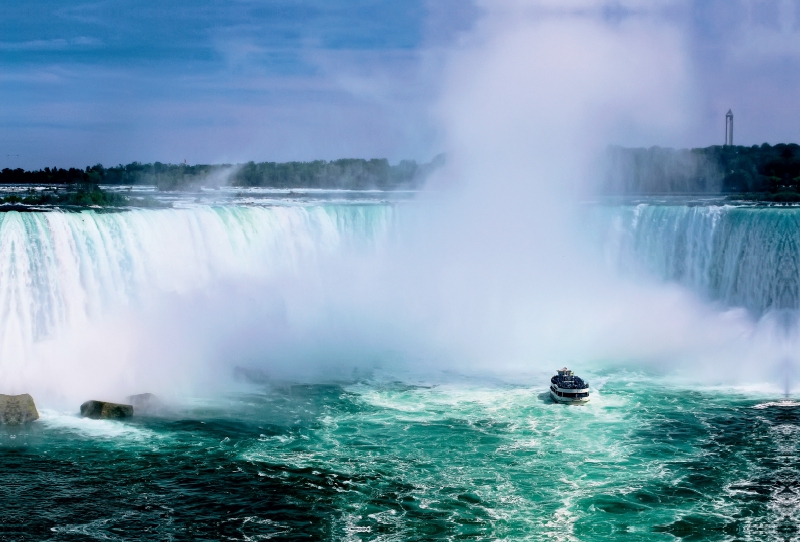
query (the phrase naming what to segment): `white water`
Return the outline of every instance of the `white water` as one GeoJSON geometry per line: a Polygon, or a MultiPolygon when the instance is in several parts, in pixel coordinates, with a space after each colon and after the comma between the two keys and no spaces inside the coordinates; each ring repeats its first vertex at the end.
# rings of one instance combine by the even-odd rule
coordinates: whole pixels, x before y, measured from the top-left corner
{"type": "MultiPolygon", "coordinates": [[[[218,383],[231,377],[233,366],[266,368],[269,377],[325,370],[332,377],[349,377],[360,366],[399,369],[415,355],[429,368],[501,368],[508,362],[525,371],[577,359],[580,364],[594,359],[671,360],[722,359],[727,366],[738,364],[737,356],[772,362],[786,354],[786,340],[758,334],[743,317],[726,315],[727,308],[746,307],[756,316],[774,307],[795,310],[790,295],[800,278],[786,271],[800,257],[784,239],[797,234],[785,223],[795,215],[783,210],[675,206],[595,207],[602,257],[629,277],[621,282],[584,282],[601,269],[544,284],[521,269],[510,269],[475,258],[475,250],[458,246],[447,256],[421,249],[418,243],[392,244],[405,210],[389,205],[296,206],[264,207],[235,206],[114,213],[7,213],[0,216],[0,376],[5,392],[39,391],[47,396],[72,400],[103,392],[117,396],[144,391],[190,391],[197,382],[218,383]],[[683,292],[677,299],[668,282],[690,287],[701,299],[724,302],[720,309],[694,307],[683,292]]],[[[418,228],[413,235],[423,238],[429,232],[418,228]]]]}
{"type": "MultiPolygon", "coordinates": [[[[165,363],[164,352],[172,351],[175,370],[187,370],[185,357],[191,357],[214,330],[186,328],[201,321],[213,321],[216,326],[237,322],[237,309],[220,303],[197,303],[197,296],[221,289],[224,285],[238,284],[243,288],[270,282],[277,288],[287,276],[293,281],[318,279],[331,256],[370,251],[388,235],[395,211],[388,205],[344,205],[340,206],[207,207],[179,210],[140,210],[121,213],[10,213],[0,214],[0,380],[3,392],[42,390],[57,397],[95,389],[115,388],[131,393],[137,366],[149,365],[141,356],[154,356],[152,363],[165,363]],[[198,311],[230,310],[230,314],[200,315],[198,311]]],[[[235,293],[239,304],[244,296],[264,302],[264,291],[235,293]]],[[[248,314],[265,316],[257,308],[248,314]]]]}
{"type": "MultiPolygon", "coordinates": [[[[362,368],[398,371],[416,362],[416,371],[450,369],[487,373],[538,371],[560,364],[591,364],[598,360],[647,361],[707,369],[705,375],[724,365],[726,377],[749,366],[748,378],[789,387],[796,334],[774,324],[774,314],[796,313],[798,286],[795,211],[725,207],[649,206],[593,207],[592,225],[602,232],[598,248],[611,265],[610,275],[596,268],[565,267],[554,255],[571,253],[570,247],[550,247],[550,260],[543,260],[529,249],[512,258],[490,260],[498,252],[479,245],[462,247],[423,242],[437,222],[428,220],[408,229],[416,204],[394,205],[352,205],[249,207],[229,206],[117,213],[6,213],[0,216],[0,380],[4,393],[28,392],[69,405],[89,397],[112,399],[139,392],[193,393],[196,385],[215,386],[232,377],[234,366],[249,367],[269,377],[321,374],[346,379],[362,368]],[[779,378],[767,374],[778,366],[779,378]],[[414,236],[396,244],[394,238],[414,236]]],[[[458,228],[459,239],[481,223],[458,228]]]]}

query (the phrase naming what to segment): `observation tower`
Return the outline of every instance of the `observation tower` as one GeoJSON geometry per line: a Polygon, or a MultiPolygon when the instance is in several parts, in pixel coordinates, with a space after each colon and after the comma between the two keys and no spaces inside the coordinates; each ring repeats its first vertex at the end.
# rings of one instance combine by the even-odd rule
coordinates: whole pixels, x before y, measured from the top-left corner
{"type": "Polygon", "coordinates": [[[725,137],[725,141],[724,145],[733,146],[733,114],[730,108],[725,117],[726,121],[725,137]]]}

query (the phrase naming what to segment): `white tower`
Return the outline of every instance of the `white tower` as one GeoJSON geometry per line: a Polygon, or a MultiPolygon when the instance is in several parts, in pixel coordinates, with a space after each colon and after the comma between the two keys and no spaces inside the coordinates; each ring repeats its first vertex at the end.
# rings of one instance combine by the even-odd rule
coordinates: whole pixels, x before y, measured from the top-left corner
{"type": "Polygon", "coordinates": [[[726,115],[726,126],[725,141],[725,145],[733,146],[733,115],[730,108],[726,115]]]}

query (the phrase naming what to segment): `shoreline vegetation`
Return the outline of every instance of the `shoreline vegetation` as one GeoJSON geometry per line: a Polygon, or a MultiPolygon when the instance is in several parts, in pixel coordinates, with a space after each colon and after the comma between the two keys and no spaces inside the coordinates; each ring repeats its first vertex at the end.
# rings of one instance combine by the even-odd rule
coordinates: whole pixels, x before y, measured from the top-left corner
{"type": "Polygon", "coordinates": [[[209,187],[231,186],[236,187],[346,189],[358,190],[377,189],[390,190],[419,188],[431,173],[444,164],[444,155],[439,154],[429,163],[419,164],[411,160],[404,160],[395,165],[390,165],[387,159],[344,159],[331,161],[291,162],[282,163],[270,162],[235,164],[196,165],[155,163],[145,164],[137,162],[107,168],[100,164],[81,169],[45,168],[40,170],[0,169],[0,185],[64,185],[78,183],[87,183],[95,185],[145,185],[154,186],[161,191],[178,191],[209,187]]]}
{"type": "Polygon", "coordinates": [[[444,154],[439,154],[430,163],[420,164],[407,159],[391,166],[387,159],[344,159],[331,161],[293,162],[281,163],[271,162],[236,164],[195,165],[154,163],[144,164],[138,162],[107,168],[99,164],[81,169],[46,168],[32,171],[8,168],[0,170],[0,185],[30,187],[26,192],[10,194],[0,198],[0,211],[16,210],[20,211],[33,210],[37,207],[55,207],[68,209],[141,207],[154,208],[172,206],[151,196],[138,197],[104,189],[100,186],[154,186],[160,192],[191,192],[206,188],[219,188],[223,186],[250,188],[356,190],[412,190],[420,188],[431,174],[444,164],[444,154]]]}
{"type": "Polygon", "coordinates": [[[641,195],[689,194],[698,195],[723,195],[732,201],[749,201],[779,203],[800,203],[800,144],[779,144],[773,145],[765,144],[750,146],[714,146],[690,149],[676,149],[656,147],[644,148],[628,148],[613,146],[608,149],[603,191],[610,194],[641,195]]]}

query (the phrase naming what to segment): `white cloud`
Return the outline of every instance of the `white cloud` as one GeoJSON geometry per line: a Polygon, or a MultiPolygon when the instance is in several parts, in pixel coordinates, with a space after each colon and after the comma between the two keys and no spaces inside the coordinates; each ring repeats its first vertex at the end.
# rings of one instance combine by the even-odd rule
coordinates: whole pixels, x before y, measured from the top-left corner
{"type": "Polygon", "coordinates": [[[0,50],[12,52],[33,51],[61,51],[78,48],[101,47],[102,41],[94,38],[82,36],[65,40],[61,38],[44,40],[35,40],[12,42],[0,42],[0,50]]]}

